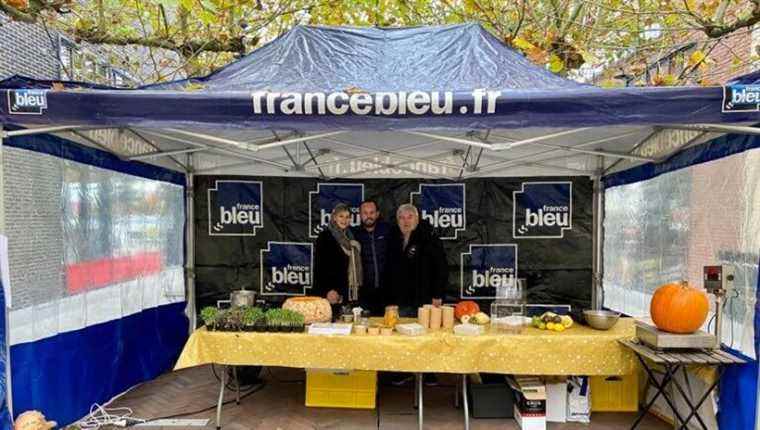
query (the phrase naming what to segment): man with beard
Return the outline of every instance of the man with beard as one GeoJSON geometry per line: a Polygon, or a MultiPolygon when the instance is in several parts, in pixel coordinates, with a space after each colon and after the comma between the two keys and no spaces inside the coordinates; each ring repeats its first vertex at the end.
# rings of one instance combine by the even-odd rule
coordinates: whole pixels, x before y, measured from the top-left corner
{"type": "Polygon", "coordinates": [[[356,239],[361,245],[361,252],[363,271],[363,286],[360,295],[361,307],[369,310],[374,315],[382,315],[384,311],[385,299],[382,291],[387,288],[384,284],[384,276],[388,235],[390,230],[390,225],[384,221],[379,219],[380,215],[378,204],[373,200],[365,200],[360,206],[360,213],[361,225],[353,228],[353,233],[356,239]]]}

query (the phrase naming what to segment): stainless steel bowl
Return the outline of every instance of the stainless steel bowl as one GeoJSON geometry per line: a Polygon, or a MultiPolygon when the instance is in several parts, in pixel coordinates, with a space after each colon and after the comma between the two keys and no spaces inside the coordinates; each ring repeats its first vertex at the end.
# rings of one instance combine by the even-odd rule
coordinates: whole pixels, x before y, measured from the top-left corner
{"type": "Polygon", "coordinates": [[[240,290],[232,291],[230,297],[231,307],[247,306],[251,307],[255,306],[256,293],[257,292],[243,289],[244,290],[240,290]]]}
{"type": "Polygon", "coordinates": [[[607,330],[613,327],[617,322],[620,316],[620,313],[601,310],[586,310],[582,312],[588,325],[597,330],[607,330]]]}

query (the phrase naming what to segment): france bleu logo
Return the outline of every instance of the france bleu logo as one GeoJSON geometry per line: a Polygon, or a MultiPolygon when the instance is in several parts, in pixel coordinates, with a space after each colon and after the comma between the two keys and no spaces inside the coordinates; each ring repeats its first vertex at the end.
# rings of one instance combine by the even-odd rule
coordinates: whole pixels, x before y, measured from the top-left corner
{"type": "Polygon", "coordinates": [[[497,297],[510,297],[517,296],[518,292],[516,279],[518,271],[517,244],[476,244],[469,246],[469,252],[460,254],[460,297],[470,299],[491,299],[497,297]]]}
{"type": "Polygon", "coordinates": [[[749,85],[737,84],[727,85],[723,87],[724,92],[722,104],[722,112],[756,112],[760,110],[760,84],[751,84],[749,85]]]}
{"type": "Polygon", "coordinates": [[[364,185],[356,183],[318,183],[316,191],[309,191],[309,238],[317,238],[320,232],[326,228],[330,221],[331,213],[334,207],[339,203],[343,203],[349,206],[351,217],[351,226],[356,226],[360,225],[359,207],[364,199],[364,185]]]}
{"type": "Polygon", "coordinates": [[[513,191],[513,237],[517,239],[558,238],[563,238],[565,230],[572,230],[572,182],[523,182],[521,191],[513,191]]]}
{"type": "Polygon", "coordinates": [[[418,191],[410,194],[411,202],[419,209],[420,220],[427,220],[439,233],[441,239],[449,240],[456,239],[458,232],[466,230],[465,183],[455,184],[420,184],[418,191]]]}
{"type": "Polygon", "coordinates": [[[215,188],[208,188],[208,202],[209,236],[255,236],[258,229],[263,227],[263,185],[260,181],[215,180],[215,188]]]}
{"type": "Polygon", "coordinates": [[[25,89],[23,90],[10,90],[7,92],[9,112],[11,114],[41,115],[48,106],[47,101],[47,90],[35,90],[25,89]]]}
{"type": "Polygon", "coordinates": [[[281,295],[290,296],[305,295],[307,289],[312,288],[313,270],[313,243],[280,242],[268,241],[266,249],[260,249],[260,291],[262,295],[281,295]]]}

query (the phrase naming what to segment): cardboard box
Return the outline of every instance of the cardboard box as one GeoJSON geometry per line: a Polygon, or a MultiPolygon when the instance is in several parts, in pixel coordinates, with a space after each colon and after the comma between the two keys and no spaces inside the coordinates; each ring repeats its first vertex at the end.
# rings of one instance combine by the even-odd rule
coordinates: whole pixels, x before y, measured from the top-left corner
{"type": "Polygon", "coordinates": [[[515,391],[516,398],[514,408],[514,416],[519,426],[523,430],[546,430],[546,388],[544,383],[538,377],[517,377],[510,378],[509,382],[515,391]]]}
{"type": "Polygon", "coordinates": [[[552,422],[565,423],[567,419],[567,396],[568,398],[567,381],[565,377],[556,377],[554,378],[545,378],[546,396],[546,418],[547,422],[552,422]]]}

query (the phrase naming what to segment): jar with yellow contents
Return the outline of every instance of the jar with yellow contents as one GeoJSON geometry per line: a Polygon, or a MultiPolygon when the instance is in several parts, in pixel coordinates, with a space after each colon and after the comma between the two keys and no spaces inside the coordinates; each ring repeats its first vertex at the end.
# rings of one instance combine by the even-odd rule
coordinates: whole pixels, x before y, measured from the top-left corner
{"type": "Polygon", "coordinates": [[[398,323],[399,319],[399,307],[395,305],[385,306],[384,323],[385,326],[393,328],[398,323]]]}

